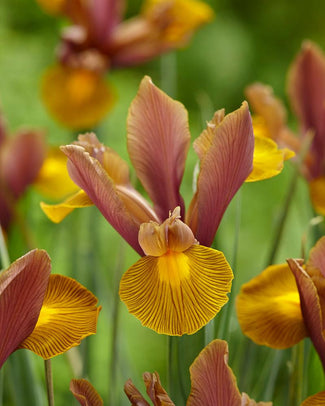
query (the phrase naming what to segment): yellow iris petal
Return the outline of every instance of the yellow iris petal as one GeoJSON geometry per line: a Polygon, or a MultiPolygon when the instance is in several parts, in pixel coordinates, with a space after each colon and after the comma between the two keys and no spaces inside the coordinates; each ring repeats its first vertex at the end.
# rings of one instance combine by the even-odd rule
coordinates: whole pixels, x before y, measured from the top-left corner
{"type": "Polygon", "coordinates": [[[309,187],[311,199],[313,205],[316,211],[320,214],[325,215],[325,176],[322,176],[310,182],[309,187]]]}
{"type": "Polygon", "coordinates": [[[184,252],[169,252],[159,257],[146,256],[142,258],[123,275],[120,286],[120,297],[128,308],[130,313],[137,317],[143,325],[152,329],[161,334],[175,335],[192,334],[210,321],[228,300],[227,294],[230,290],[233,277],[231,269],[224,256],[221,252],[199,245],[193,245],[184,252]]]}
{"type": "Polygon", "coordinates": [[[106,114],[112,107],[115,97],[111,90],[107,85],[102,75],[93,71],[79,68],[78,69],[60,65],[55,65],[46,72],[43,78],[42,85],[42,98],[51,115],[61,123],[69,128],[77,130],[91,128],[95,126],[106,114]]]}
{"type": "Polygon", "coordinates": [[[249,282],[243,285],[236,301],[237,314],[239,323],[244,334],[258,344],[265,345],[274,348],[287,348],[292,346],[301,340],[307,335],[301,312],[299,295],[295,279],[290,269],[287,264],[269,266],[258,276],[254,278],[249,282]]]}
{"type": "Polygon", "coordinates": [[[147,0],[143,8],[144,14],[150,18],[150,16],[155,17],[155,15],[165,8],[167,9],[166,26],[163,36],[163,40],[170,44],[181,42],[187,39],[190,34],[202,25],[211,21],[214,16],[214,12],[206,3],[196,0],[147,0]]]}
{"type": "Polygon", "coordinates": [[[283,167],[284,161],[291,158],[296,154],[288,149],[279,149],[277,145],[274,141],[269,138],[265,136],[255,136],[255,143],[253,161],[253,170],[246,180],[246,182],[252,182],[267,179],[273,177],[277,175],[282,171],[283,167]]]}
{"type": "Polygon", "coordinates": [[[59,223],[70,213],[76,208],[88,207],[93,205],[92,201],[89,198],[86,193],[82,190],[81,190],[75,194],[67,199],[63,202],[58,204],[47,204],[43,202],[40,203],[41,208],[48,218],[55,223],[59,223]]]}
{"type": "Polygon", "coordinates": [[[51,148],[48,153],[42,167],[34,184],[41,194],[47,197],[55,199],[61,199],[75,192],[80,188],[72,181],[67,170],[67,157],[63,154],[59,148],[51,148]]]}
{"type": "Polygon", "coordinates": [[[34,330],[30,336],[21,343],[20,348],[27,348],[45,359],[51,358],[66,351],[72,347],[80,344],[80,341],[87,336],[96,333],[97,320],[100,307],[96,307],[97,299],[92,293],[73,279],[60,275],[55,274],[50,276],[49,283],[38,320],[34,330]]]}

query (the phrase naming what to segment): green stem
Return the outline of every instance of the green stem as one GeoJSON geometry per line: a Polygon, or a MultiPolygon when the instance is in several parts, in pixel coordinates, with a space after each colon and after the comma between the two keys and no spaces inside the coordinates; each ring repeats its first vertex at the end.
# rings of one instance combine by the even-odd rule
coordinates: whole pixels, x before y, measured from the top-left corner
{"type": "Polygon", "coordinates": [[[10,264],[10,260],[8,252],[2,227],[0,226],[0,251],[1,261],[3,269],[5,269],[9,268],[10,264]]]}
{"type": "Polygon", "coordinates": [[[273,264],[280,244],[284,228],[285,222],[287,217],[297,184],[299,173],[297,168],[296,168],[292,177],[282,211],[281,211],[279,219],[277,225],[273,242],[267,262],[266,266],[273,264]]]}
{"type": "Polygon", "coordinates": [[[167,385],[167,393],[172,394],[173,371],[172,358],[173,360],[173,337],[171,336],[167,336],[167,369],[166,367],[167,375],[166,379],[167,385]]]}
{"type": "Polygon", "coordinates": [[[51,363],[51,359],[47,359],[49,360],[44,360],[45,368],[45,374],[47,391],[48,401],[48,405],[50,406],[54,406],[54,396],[53,383],[52,370],[51,363]]]}
{"type": "Polygon", "coordinates": [[[291,376],[290,379],[289,402],[289,406],[295,406],[301,403],[302,395],[302,390],[303,386],[302,383],[303,375],[304,353],[304,342],[303,340],[292,348],[291,376]]]}

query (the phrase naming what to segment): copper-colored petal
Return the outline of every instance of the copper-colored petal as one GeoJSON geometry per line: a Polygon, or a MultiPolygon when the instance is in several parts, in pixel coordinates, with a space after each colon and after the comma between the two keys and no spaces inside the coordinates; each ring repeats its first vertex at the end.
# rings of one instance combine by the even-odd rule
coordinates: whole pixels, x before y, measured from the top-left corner
{"type": "Polygon", "coordinates": [[[76,208],[88,207],[93,205],[92,201],[89,198],[86,193],[82,189],[80,191],[73,195],[69,197],[64,201],[60,203],[56,204],[47,204],[43,202],[40,203],[40,207],[49,219],[55,223],[59,223],[69,214],[76,208]]]}
{"type": "MultiPolygon", "coordinates": [[[[135,218],[121,199],[113,182],[105,170],[96,159],[92,157],[82,147],[75,145],[69,145],[62,148],[63,152],[69,157],[68,168],[71,177],[78,186],[82,188],[93,202],[98,208],[106,219],[133,248],[141,255],[144,254],[138,242],[139,221],[135,218]]],[[[147,221],[156,219],[148,217],[147,221]]]]}
{"type": "Polygon", "coordinates": [[[34,352],[45,359],[51,358],[66,351],[72,347],[79,345],[82,339],[92,334],[96,333],[98,315],[101,308],[97,306],[97,298],[89,291],[75,280],[59,274],[50,275],[49,283],[37,323],[32,333],[20,344],[20,348],[25,348],[34,352]]]}
{"type": "Polygon", "coordinates": [[[184,213],[184,205],[179,190],[184,170],[185,161],[190,141],[187,112],[182,104],[172,99],[154,85],[149,77],[145,77],[141,82],[138,93],[130,106],[128,118],[128,149],[131,160],[139,178],[153,202],[157,213],[161,220],[167,218],[170,210],[172,210],[177,206],[181,206],[181,212],[184,213]]]}
{"type": "Polygon", "coordinates": [[[236,301],[237,317],[243,333],[258,344],[280,349],[291,347],[304,338],[307,334],[301,311],[299,295],[295,280],[287,264],[269,266],[261,274],[242,286],[236,301]]]}
{"type": "Polygon", "coordinates": [[[309,259],[307,263],[307,269],[310,267],[314,267],[318,269],[322,274],[325,279],[325,237],[321,237],[318,241],[315,246],[311,249],[309,255],[309,259]]]}
{"type": "Polygon", "coordinates": [[[325,216],[325,176],[321,176],[313,180],[309,183],[309,188],[311,200],[314,208],[318,213],[324,216],[325,216]]]}
{"type": "MultiPolygon", "coordinates": [[[[212,244],[214,237],[223,215],[229,203],[238,189],[246,179],[252,170],[254,145],[254,137],[251,119],[247,104],[245,101],[240,108],[227,116],[217,125],[210,129],[214,132],[212,144],[201,161],[200,171],[197,182],[197,191],[191,203],[186,222],[191,228],[199,243],[208,246],[212,244]]],[[[212,121],[208,125],[213,126],[212,121]]]]}
{"type": "Polygon", "coordinates": [[[301,308],[306,328],[323,365],[325,371],[325,338],[323,332],[323,326],[322,313],[317,290],[312,280],[302,267],[298,261],[293,259],[288,259],[288,263],[295,277],[299,292],[301,304],[301,308]]]}
{"type": "Polygon", "coordinates": [[[237,387],[236,379],[231,369],[228,365],[228,346],[226,341],[218,340],[214,340],[202,350],[198,357],[194,361],[190,368],[191,382],[191,392],[187,402],[187,406],[214,406],[218,405],[227,406],[241,406],[241,396],[237,387]]]}
{"type": "Polygon", "coordinates": [[[0,172],[7,186],[13,195],[17,198],[23,193],[27,186],[31,184],[35,180],[42,165],[46,154],[46,147],[44,138],[44,134],[34,131],[29,131],[20,131],[16,136],[8,138],[1,149],[0,158],[0,172]]]}
{"type": "Polygon", "coordinates": [[[325,391],[321,391],[323,392],[320,392],[307,398],[300,406],[325,406],[325,391]]]}
{"type": "Polygon", "coordinates": [[[43,301],[47,286],[51,268],[50,259],[47,253],[42,250],[33,250],[17,260],[6,270],[0,274],[0,368],[8,357],[33,330],[37,322],[43,301]]]}
{"type": "Polygon", "coordinates": [[[78,401],[82,406],[103,406],[103,401],[100,396],[90,382],[84,379],[72,379],[70,383],[70,390],[78,401]]]}
{"type": "Polygon", "coordinates": [[[175,406],[174,404],[163,387],[162,387],[159,376],[157,372],[151,373],[146,372],[143,374],[143,378],[146,386],[147,393],[154,405],[161,406],[175,406]]]}
{"type": "Polygon", "coordinates": [[[314,131],[314,136],[311,148],[314,159],[310,166],[310,172],[312,177],[317,177],[322,174],[323,164],[323,159],[325,152],[325,139],[324,135],[325,125],[325,58],[323,52],[313,43],[309,41],[303,43],[302,49],[294,61],[290,69],[288,77],[288,92],[293,109],[299,118],[303,134],[310,130],[314,131]]]}
{"type": "Polygon", "coordinates": [[[231,269],[224,256],[221,252],[199,245],[193,245],[183,253],[170,251],[159,257],[146,256],[138,261],[123,275],[120,285],[120,297],[128,308],[129,312],[139,319],[143,325],[152,329],[161,334],[175,335],[192,334],[205,325],[217,314],[223,305],[227,302],[233,276],[231,269]]]}
{"type": "Polygon", "coordinates": [[[129,399],[130,401],[132,406],[150,406],[148,402],[146,401],[138,390],[134,385],[131,379],[128,379],[124,386],[124,391],[129,399]]]}

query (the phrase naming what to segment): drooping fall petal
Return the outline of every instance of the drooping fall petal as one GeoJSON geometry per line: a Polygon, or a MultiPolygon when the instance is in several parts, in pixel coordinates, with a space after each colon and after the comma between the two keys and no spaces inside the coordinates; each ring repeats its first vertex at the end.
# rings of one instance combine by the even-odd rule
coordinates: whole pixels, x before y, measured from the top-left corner
{"type": "Polygon", "coordinates": [[[55,199],[61,199],[75,192],[79,189],[69,176],[66,166],[67,166],[67,158],[59,148],[53,147],[49,149],[49,150],[37,177],[33,184],[41,194],[47,197],[55,199]]]}
{"type": "Polygon", "coordinates": [[[165,219],[170,211],[177,206],[181,206],[181,212],[184,213],[184,204],[179,192],[180,183],[183,176],[185,162],[190,140],[187,111],[182,104],[172,99],[154,85],[149,77],[145,77],[141,82],[138,93],[130,107],[127,123],[128,133],[128,149],[130,157],[138,177],[148,193],[154,204],[157,213],[161,220],[165,219]]]}
{"type": "Polygon", "coordinates": [[[214,134],[211,137],[211,142],[207,149],[203,153],[202,141],[202,137],[198,138],[194,146],[196,150],[200,150],[201,157],[200,168],[197,183],[197,191],[192,200],[189,210],[186,222],[191,228],[198,241],[202,244],[207,246],[211,245],[220,222],[227,207],[236,192],[252,171],[254,144],[254,137],[251,119],[247,104],[245,101],[240,108],[234,112],[226,116],[221,122],[213,120],[208,124],[209,130],[214,134]]]}
{"type": "Polygon", "coordinates": [[[163,334],[174,335],[193,334],[215,316],[220,309],[228,300],[227,294],[230,290],[233,276],[231,269],[224,256],[221,252],[199,245],[193,245],[184,252],[174,252],[170,251],[159,257],[146,256],[138,261],[123,275],[120,285],[120,297],[128,308],[129,312],[139,319],[143,325],[163,334]]]}
{"type": "Polygon", "coordinates": [[[300,306],[300,302],[299,295],[295,279],[287,264],[269,266],[261,274],[242,286],[241,290],[236,300],[236,307],[238,320],[244,334],[258,344],[280,349],[290,347],[297,343],[308,335],[305,326],[300,306]]]}
{"type": "Polygon", "coordinates": [[[293,110],[296,114],[300,121],[303,135],[310,131],[314,132],[314,136],[311,147],[313,155],[315,159],[310,163],[310,175],[314,178],[320,176],[323,170],[325,149],[325,81],[325,57],[321,50],[314,44],[309,41],[303,43],[302,49],[292,64],[288,76],[288,92],[293,110]]]}
{"type": "Polygon", "coordinates": [[[323,392],[320,392],[307,398],[301,405],[302,406],[325,406],[325,391],[321,391],[323,392]]]}
{"type": "Polygon", "coordinates": [[[51,114],[62,124],[69,128],[77,130],[94,127],[107,113],[111,108],[114,102],[115,98],[114,94],[105,81],[101,73],[80,68],[73,68],[61,65],[55,65],[46,72],[43,78],[42,85],[42,97],[45,104],[51,114]]]}
{"type": "Polygon", "coordinates": [[[323,331],[324,328],[322,312],[320,301],[318,295],[317,289],[312,279],[302,267],[298,261],[293,259],[289,259],[288,263],[295,277],[299,292],[301,305],[301,310],[308,335],[311,339],[322,363],[324,371],[325,369],[325,339],[323,331]]]}
{"type": "Polygon", "coordinates": [[[88,207],[93,205],[92,201],[89,198],[86,193],[82,189],[80,191],[66,199],[64,202],[56,204],[50,205],[52,204],[47,204],[43,202],[40,203],[41,208],[48,218],[55,223],[59,223],[70,213],[76,208],[88,207]]]}
{"type": "Polygon", "coordinates": [[[78,401],[82,406],[103,406],[103,401],[100,396],[90,382],[84,379],[72,379],[70,383],[70,390],[78,401]]]}
{"type": "Polygon", "coordinates": [[[1,148],[0,157],[0,172],[3,179],[11,194],[16,198],[22,195],[28,185],[30,185],[36,178],[45,158],[46,150],[44,134],[38,132],[25,130],[12,137],[8,138],[1,148]]]}
{"type": "Polygon", "coordinates": [[[272,406],[272,402],[261,402],[257,403],[245,394],[240,395],[239,391],[237,387],[236,379],[231,369],[228,365],[228,346],[226,341],[220,340],[214,340],[202,350],[198,357],[194,361],[190,368],[191,382],[191,391],[186,406],[193,406],[251,406],[255,405],[266,406],[272,406]]]}
{"type": "MultiPolygon", "coordinates": [[[[106,219],[133,248],[142,256],[143,252],[138,242],[138,233],[140,224],[139,217],[134,216],[136,211],[129,211],[128,207],[118,193],[114,183],[105,170],[101,165],[98,160],[90,156],[81,146],[75,145],[69,145],[62,148],[63,152],[67,155],[69,159],[68,166],[69,174],[76,184],[84,190],[89,197],[98,208],[106,219]]],[[[157,219],[148,216],[146,221],[157,219]]]]}
{"type": "Polygon", "coordinates": [[[310,195],[313,206],[318,213],[322,215],[325,215],[325,175],[320,177],[313,180],[309,183],[309,187],[310,195]]]}
{"type": "Polygon", "coordinates": [[[282,171],[285,160],[292,158],[295,154],[294,152],[286,148],[284,149],[279,149],[276,143],[270,138],[262,137],[255,136],[255,141],[253,161],[253,170],[250,174],[246,180],[246,182],[250,182],[257,181],[270,178],[276,176],[282,171]]]}
{"type": "Polygon", "coordinates": [[[19,348],[25,348],[34,352],[45,359],[51,358],[66,351],[72,347],[80,344],[82,339],[96,332],[98,314],[101,308],[96,306],[97,302],[97,298],[88,290],[73,279],[57,274],[50,276],[49,283],[38,320],[34,330],[20,345],[19,348]]]}
{"type": "Polygon", "coordinates": [[[33,250],[17,260],[6,270],[0,274],[0,368],[10,354],[15,351],[21,342],[31,334],[37,322],[48,283],[51,268],[50,259],[46,252],[42,250],[33,250]]]}

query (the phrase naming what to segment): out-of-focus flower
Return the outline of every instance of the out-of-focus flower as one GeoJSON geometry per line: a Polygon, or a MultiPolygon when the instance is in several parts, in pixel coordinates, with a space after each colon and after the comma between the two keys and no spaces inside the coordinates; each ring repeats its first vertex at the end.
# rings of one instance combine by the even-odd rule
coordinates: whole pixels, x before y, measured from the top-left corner
{"type": "Polygon", "coordinates": [[[7,230],[14,216],[14,209],[17,202],[23,194],[28,186],[34,182],[45,158],[46,148],[44,137],[41,132],[29,130],[21,130],[12,136],[9,136],[6,131],[3,118],[0,113],[0,226],[7,230]]]}
{"type": "Polygon", "coordinates": [[[169,98],[166,94],[153,85],[149,77],[145,77],[140,85],[139,91],[131,105],[128,118],[128,151],[137,175],[154,204],[153,208],[130,184],[128,165],[114,151],[100,143],[94,134],[79,135],[79,142],[61,148],[68,157],[68,167],[71,178],[83,191],[67,199],[63,204],[51,205],[42,204],[43,211],[54,221],[59,221],[75,208],[95,204],[107,220],[134,249],[143,257],[123,275],[120,287],[120,295],[131,313],[137,316],[144,325],[162,333],[173,335],[192,334],[207,323],[226,302],[232,279],[232,272],[222,253],[210,248],[222,217],[233,196],[252,171],[253,162],[254,138],[248,104],[244,103],[238,110],[226,116],[223,110],[216,112],[211,122],[194,143],[194,147],[200,159],[200,170],[197,180],[197,188],[186,214],[184,202],[179,190],[190,140],[187,112],[182,104],[169,98]]]}
{"type": "Polygon", "coordinates": [[[93,294],[73,279],[60,275],[50,275],[51,264],[48,254],[43,250],[36,249],[15,261],[9,268],[1,272],[0,277],[0,368],[11,353],[20,348],[26,348],[46,359],[51,358],[66,351],[72,347],[80,344],[81,340],[87,336],[96,332],[97,318],[101,307],[96,307],[97,299],[93,294]]]}
{"type": "Polygon", "coordinates": [[[322,51],[314,44],[308,41],[303,44],[302,49],[293,62],[288,73],[288,93],[292,108],[298,119],[300,127],[300,137],[296,137],[288,128],[286,121],[286,111],[281,101],[274,96],[271,88],[261,84],[255,84],[246,88],[246,94],[249,102],[257,116],[254,123],[254,130],[273,139],[281,146],[285,146],[299,153],[305,146],[306,135],[314,135],[302,167],[302,172],[309,184],[311,200],[316,211],[324,215],[325,211],[325,57],[322,51]]]}
{"type": "Polygon", "coordinates": [[[278,349],[291,347],[308,335],[311,339],[325,369],[325,340],[323,334],[324,329],[325,301],[325,237],[322,237],[310,252],[309,261],[304,266],[302,260],[288,259],[287,264],[274,265],[267,268],[258,276],[242,286],[236,302],[238,319],[243,332],[256,343],[278,349]]]}
{"type": "Polygon", "coordinates": [[[67,16],[73,24],[63,30],[61,43],[58,49],[58,64],[49,69],[44,76],[42,84],[42,93],[43,99],[48,109],[57,120],[68,127],[75,129],[90,128],[97,124],[112,107],[115,100],[115,94],[104,78],[106,72],[111,69],[140,64],[170,50],[186,45],[195,31],[202,25],[210,21],[213,17],[213,11],[208,5],[198,0],[148,0],[144,2],[143,7],[139,15],[123,21],[124,1],[120,0],[88,0],[81,2],[77,0],[63,1],[56,1],[54,7],[52,3],[43,0],[39,2],[48,10],[54,8],[55,12],[67,16]],[[49,7],[45,6],[50,3],[49,7]]]}
{"type": "MultiPolygon", "coordinates": [[[[215,340],[205,347],[194,361],[190,368],[191,382],[191,390],[186,406],[215,406],[219,405],[226,406],[272,406],[272,402],[261,402],[257,403],[244,393],[240,394],[237,386],[236,379],[231,369],[228,365],[228,347],[227,342],[220,340],[215,340]]],[[[158,373],[149,374],[147,371],[143,376],[146,387],[147,393],[154,405],[159,405],[174,406],[168,395],[161,385],[158,373]]],[[[124,390],[130,401],[132,406],[150,406],[129,378],[124,387],[124,390]]]]}
{"type": "Polygon", "coordinates": [[[72,379],[70,383],[70,389],[74,396],[82,406],[103,406],[103,401],[100,396],[90,382],[84,379],[72,379]]]}

